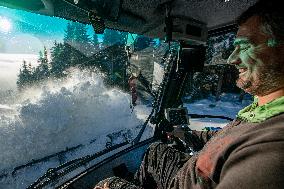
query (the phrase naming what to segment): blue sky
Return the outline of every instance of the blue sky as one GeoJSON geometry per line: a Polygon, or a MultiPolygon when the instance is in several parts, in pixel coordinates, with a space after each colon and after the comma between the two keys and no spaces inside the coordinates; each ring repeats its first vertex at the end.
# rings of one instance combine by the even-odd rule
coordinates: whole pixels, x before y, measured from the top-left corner
{"type": "Polygon", "coordinates": [[[21,30],[20,32],[24,32],[40,34],[44,35],[49,34],[58,35],[58,36],[62,35],[67,24],[67,21],[63,19],[49,17],[27,12],[19,10],[6,8],[0,6],[0,16],[6,17],[8,19],[12,22],[13,26],[11,33],[12,32],[19,32],[19,30],[21,30]]]}
{"type": "MultiPolygon", "coordinates": [[[[36,53],[43,48],[43,46],[51,47],[54,41],[62,41],[64,34],[68,21],[61,18],[45,16],[19,10],[6,8],[0,6],[0,24],[3,19],[8,20],[11,26],[10,30],[4,32],[2,27],[6,26],[0,25],[0,52],[11,53],[28,53],[32,54],[36,53]],[[22,48],[28,44],[29,48],[22,48]],[[31,42],[34,41],[34,43],[31,42]]],[[[88,24],[88,33],[91,37],[93,35],[93,31],[92,27],[88,24]]],[[[101,41],[101,35],[100,38],[101,41]]]]}
{"type": "MultiPolygon", "coordinates": [[[[19,10],[2,7],[0,5],[0,53],[13,53],[34,54],[38,54],[38,52],[42,50],[45,45],[48,49],[52,47],[55,40],[58,42],[62,41],[64,36],[65,30],[69,21],[61,18],[55,17],[51,17],[28,12],[19,10]],[[3,20],[11,25],[9,31],[5,31],[5,24],[3,24],[3,20]]],[[[89,37],[93,36],[94,32],[92,26],[87,25],[89,37]]],[[[127,44],[131,44],[137,35],[133,33],[133,36],[129,35],[128,39],[127,44]]],[[[98,35],[100,41],[102,41],[103,35],[98,35]]]]}

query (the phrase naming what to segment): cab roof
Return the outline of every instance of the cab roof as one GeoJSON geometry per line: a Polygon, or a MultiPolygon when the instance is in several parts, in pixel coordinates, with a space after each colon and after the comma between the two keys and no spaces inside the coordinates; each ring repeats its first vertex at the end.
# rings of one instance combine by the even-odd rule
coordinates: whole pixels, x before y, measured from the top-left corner
{"type": "Polygon", "coordinates": [[[165,19],[167,11],[173,20],[173,38],[179,40],[199,40],[203,41],[207,36],[207,30],[209,33],[221,29],[234,28],[234,20],[243,11],[256,2],[258,0],[27,0],[0,0],[0,6],[19,9],[50,16],[60,17],[68,20],[77,21],[83,23],[90,24],[88,11],[104,21],[106,27],[123,31],[127,31],[133,33],[142,34],[151,37],[165,37],[165,19]]]}

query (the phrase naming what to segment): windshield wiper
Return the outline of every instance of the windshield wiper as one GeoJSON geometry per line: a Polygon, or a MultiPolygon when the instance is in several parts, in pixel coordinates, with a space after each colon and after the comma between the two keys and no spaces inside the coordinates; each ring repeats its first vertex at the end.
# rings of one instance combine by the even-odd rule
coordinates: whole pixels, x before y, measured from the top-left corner
{"type": "Polygon", "coordinates": [[[26,189],[39,189],[44,187],[52,183],[56,182],[56,181],[64,176],[80,167],[84,166],[91,161],[111,151],[126,145],[130,143],[126,141],[119,144],[114,145],[108,148],[96,153],[92,155],[89,155],[79,158],[69,161],[55,168],[52,168],[48,169],[46,173],[38,179],[31,185],[26,189]]]}

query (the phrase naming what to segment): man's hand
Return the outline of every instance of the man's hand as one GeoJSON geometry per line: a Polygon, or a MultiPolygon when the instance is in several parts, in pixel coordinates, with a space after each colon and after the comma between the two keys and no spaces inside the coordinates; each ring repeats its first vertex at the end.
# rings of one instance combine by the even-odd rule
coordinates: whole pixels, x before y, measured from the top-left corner
{"type": "Polygon", "coordinates": [[[93,189],[110,189],[108,185],[108,183],[105,183],[103,187],[97,186],[93,189]]]}
{"type": "Polygon", "coordinates": [[[186,133],[188,129],[189,129],[187,125],[177,125],[172,127],[174,127],[174,130],[173,131],[168,133],[170,136],[178,137],[179,138],[184,141],[185,141],[185,131],[186,133]]]}
{"type": "Polygon", "coordinates": [[[189,127],[186,125],[177,125],[172,127],[174,128],[172,132],[167,132],[168,142],[172,145],[177,149],[180,151],[185,152],[188,150],[187,144],[185,140],[185,135],[186,132],[190,131],[189,127]]]}

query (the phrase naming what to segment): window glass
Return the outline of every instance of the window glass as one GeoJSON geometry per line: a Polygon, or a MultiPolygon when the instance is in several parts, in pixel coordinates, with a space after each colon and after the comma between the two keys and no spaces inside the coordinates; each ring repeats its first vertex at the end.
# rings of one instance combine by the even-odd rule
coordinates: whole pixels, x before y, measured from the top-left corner
{"type": "MultiPolygon", "coordinates": [[[[0,7],[0,152],[0,185],[10,188],[17,187],[23,188],[34,182],[37,178],[45,173],[48,168],[55,167],[62,163],[106,149],[120,143],[132,141],[139,132],[152,109],[153,99],[152,91],[162,80],[164,67],[161,63],[163,56],[168,47],[157,39],[152,39],[139,35],[107,29],[104,34],[98,35],[94,33],[91,26],[58,18],[39,15],[17,10],[0,7]],[[15,169],[16,181],[9,174],[15,169]],[[31,171],[37,166],[38,171],[31,171]]],[[[141,140],[147,139],[153,135],[153,125],[148,124],[141,140]]]]}

